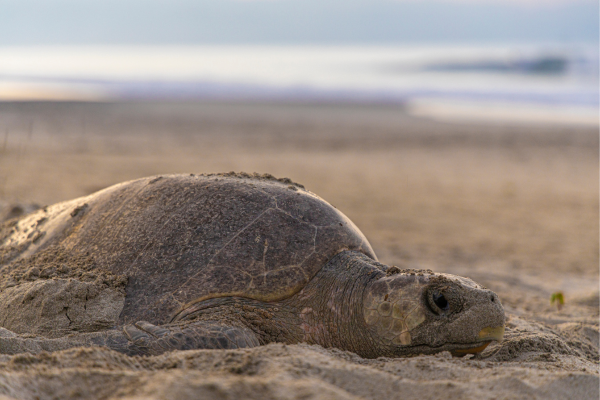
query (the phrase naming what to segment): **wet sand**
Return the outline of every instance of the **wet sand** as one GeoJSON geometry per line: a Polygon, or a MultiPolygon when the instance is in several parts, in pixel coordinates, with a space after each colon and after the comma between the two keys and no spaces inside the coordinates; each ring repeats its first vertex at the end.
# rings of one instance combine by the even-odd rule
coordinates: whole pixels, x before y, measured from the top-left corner
{"type": "Polygon", "coordinates": [[[268,173],[300,182],[349,216],[369,239],[381,262],[405,268],[426,268],[470,277],[498,293],[508,315],[505,342],[489,346],[479,358],[452,358],[448,353],[410,358],[366,360],[349,353],[312,346],[271,345],[250,350],[173,352],[159,357],[131,358],[103,349],[77,349],[50,354],[0,356],[0,398],[77,398],[94,399],[117,398],[291,398],[321,399],[390,398],[501,399],[506,398],[597,399],[599,395],[598,194],[598,129],[560,125],[532,125],[444,123],[410,117],[401,107],[377,105],[199,103],[158,104],[46,103],[0,103],[0,213],[9,211],[12,204],[48,204],[81,196],[118,182],[156,174],[242,171],[268,173]],[[560,290],[566,301],[560,310],[549,299],[560,290]]]}

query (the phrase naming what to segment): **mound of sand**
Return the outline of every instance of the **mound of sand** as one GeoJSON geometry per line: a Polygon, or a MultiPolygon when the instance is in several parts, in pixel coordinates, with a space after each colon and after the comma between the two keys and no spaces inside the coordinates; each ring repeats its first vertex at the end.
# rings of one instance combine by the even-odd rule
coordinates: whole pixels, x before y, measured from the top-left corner
{"type": "MultiPolygon", "coordinates": [[[[0,358],[0,389],[7,398],[31,399],[46,398],[74,399],[78,398],[95,399],[303,399],[417,399],[430,398],[459,399],[571,399],[598,398],[599,376],[590,372],[596,370],[597,363],[584,359],[560,337],[551,332],[542,333],[539,328],[526,334],[513,327],[508,343],[496,349],[496,355],[481,359],[453,358],[449,353],[400,359],[381,358],[369,361],[350,353],[313,346],[274,344],[253,349],[225,351],[205,350],[175,352],[156,357],[128,357],[106,349],[77,349],[34,356],[27,354],[0,358]]],[[[528,324],[520,320],[519,326],[528,324]]]]}

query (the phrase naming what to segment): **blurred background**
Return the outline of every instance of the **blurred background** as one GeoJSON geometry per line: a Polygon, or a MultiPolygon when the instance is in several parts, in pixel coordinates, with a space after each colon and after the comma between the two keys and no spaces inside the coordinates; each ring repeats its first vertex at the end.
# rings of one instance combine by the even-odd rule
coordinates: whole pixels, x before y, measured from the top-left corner
{"type": "Polygon", "coordinates": [[[569,298],[592,294],[592,302],[598,299],[598,58],[599,5],[594,0],[41,0],[0,0],[0,208],[11,211],[83,196],[120,181],[157,174],[241,171],[267,173],[298,181],[345,212],[367,236],[383,263],[428,268],[471,276],[499,293],[510,313],[556,312],[547,299],[559,289],[569,298]]]}
{"type": "Polygon", "coordinates": [[[388,102],[408,105],[411,113],[445,119],[495,119],[540,120],[586,124],[598,124],[598,1],[588,0],[367,0],[170,0],[83,0],[0,0],[0,99],[120,100],[157,99],[224,99],[388,102]]]}

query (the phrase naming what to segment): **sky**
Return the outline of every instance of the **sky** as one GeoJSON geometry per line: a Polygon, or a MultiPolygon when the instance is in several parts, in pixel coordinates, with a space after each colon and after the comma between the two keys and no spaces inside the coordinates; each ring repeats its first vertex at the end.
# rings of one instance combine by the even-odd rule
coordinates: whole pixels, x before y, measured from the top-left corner
{"type": "Polygon", "coordinates": [[[0,46],[31,45],[86,45],[90,44],[113,45],[123,44],[150,45],[179,44],[302,44],[306,45],[448,43],[598,43],[599,9],[598,1],[584,0],[115,0],[0,0],[0,46]]]}

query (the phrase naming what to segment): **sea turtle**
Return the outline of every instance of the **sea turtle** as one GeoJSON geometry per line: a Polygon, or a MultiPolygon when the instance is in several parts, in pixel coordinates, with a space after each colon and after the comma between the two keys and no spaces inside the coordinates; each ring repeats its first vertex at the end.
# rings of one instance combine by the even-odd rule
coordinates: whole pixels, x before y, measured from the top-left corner
{"type": "Polygon", "coordinates": [[[157,176],[121,183],[85,197],[49,206],[0,225],[0,353],[51,351],[80,346],[104,346],[131,355],[152,355],[178,349],[225,349],[251,347],[273,342],[318,344],[354,352],[364,357],[400,356],[448,350],[457,355],[482,351],[491,340],[501,340],[504,330],[504,310],[496,294],[466,278],[424,270],[405,270],[380,264],[367,239],[345,215],[319,197],[288,179],[276,179],[269,175],[230,173],[226,174],[157,176]]]}

